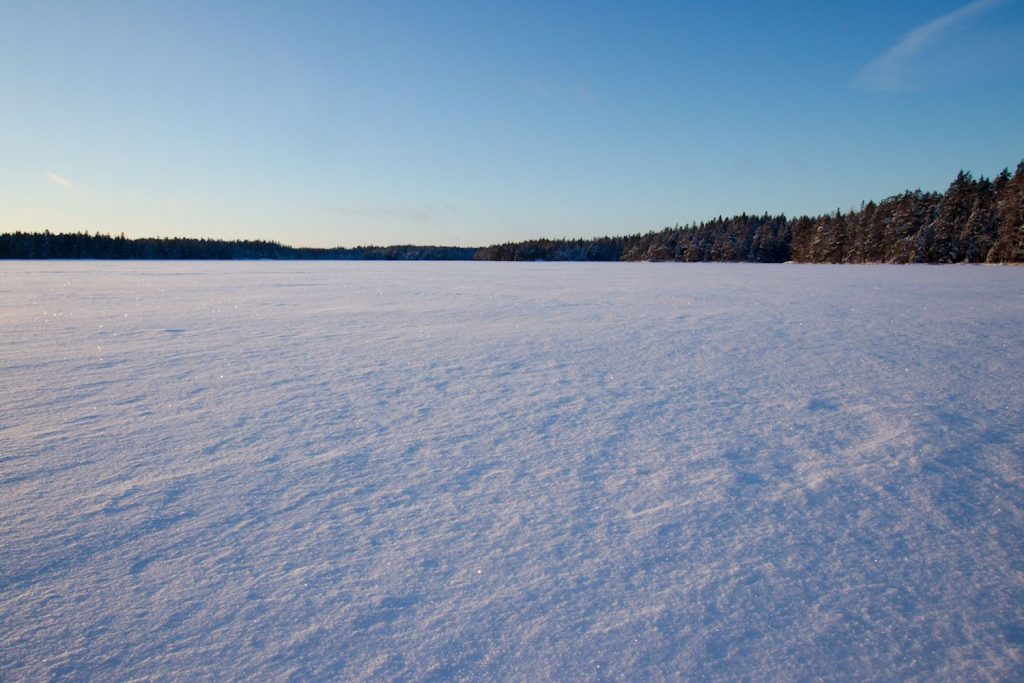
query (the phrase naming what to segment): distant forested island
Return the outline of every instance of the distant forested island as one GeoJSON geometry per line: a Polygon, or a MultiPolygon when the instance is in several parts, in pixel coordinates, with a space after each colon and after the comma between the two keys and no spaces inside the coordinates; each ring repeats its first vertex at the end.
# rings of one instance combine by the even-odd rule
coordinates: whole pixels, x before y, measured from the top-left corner
{"type": "Polygon", "coordinates": [[[961,170],[945,193],[908,191],[877,202],[871,201],[850,212],[788,218],[784,215],[742,215],[625,236],[584,239],[539,239],[475,248],[406,245],[402,246],[339,248],[295,248],[268,241],[230,241],[184,238],[140,238],[82,233],[19,232],[0,234],[0,259],[275,259],[298,260],[449,260],[568,261],[685,261],[857,263],[1024,263],[1024,160],[1012,175],[1007,168],[991,180],[961,170]]]}

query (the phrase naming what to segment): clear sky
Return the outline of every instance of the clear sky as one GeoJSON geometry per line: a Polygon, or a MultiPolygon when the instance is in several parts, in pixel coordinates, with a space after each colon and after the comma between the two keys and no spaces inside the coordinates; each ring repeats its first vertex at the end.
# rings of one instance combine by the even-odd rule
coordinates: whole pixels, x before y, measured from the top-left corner
{"type": "Polygon", "coordinates": [[[849,208],[908,189],[943,190],[961,167],[989,177],[1024,157],[1024,0],[840,2],[445,2],[338,1],[334,2],[60,2],[4,0],[0,4],[0,230],[41,230],[264,239],[305,246],[412,243],[479,245],[527,238],[626,234],[743,212],[817,213],[849,208]]]}

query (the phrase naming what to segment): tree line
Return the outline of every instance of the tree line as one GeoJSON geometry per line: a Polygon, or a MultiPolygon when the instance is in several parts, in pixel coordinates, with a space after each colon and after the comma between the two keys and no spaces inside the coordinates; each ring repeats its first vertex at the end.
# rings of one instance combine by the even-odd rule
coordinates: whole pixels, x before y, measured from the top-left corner
{"type": "Polygon", "coordinates": [[[493,260],[658,261],[709,261],[857,263],[1024,263],[1024,160],[1012,175],[1005,168],[993,181],[961,170],[945,193],[908,191],[877,202],[872,201],[851,212],[789,218],[783,215],[742,215],[627,236],[590,239],[541,239],[495,245],[477,250],[475,258],[493,260]]]}
{"type": "Polygon", "coordinates": [[[0,235],[0,258],[13,259],[275,259],[298,260],[482,260],[536,261],[713,261],[849,263],[1024,263],[1024,160],[1012,175],[1007,168],[991,180],[961,170],[945,192],[908,191],[848,212],[791,218],[781,215],[741,215],[626,236],[585,239],[538,239],[474,248],[405,245],[384,247],[368,246],[349,248],[295,248],[275,242],[244,240],[230,241],[187,238],[130,238],[88,233],[13,232],[0,235]]]}
{"type": "Polygon", "coordinates": [[[247,260],[264,259],[289,260],[467,260],[473,258],[477,248],[404,245],[382,247],[364,246],[349,248],[295,248],[271,241],[238,240],[233,241],[187,238],[148,238],[130,239],[123,235],[113,236],[83,232],[55,234],[45,231],[41,233],[15,232],[0,235],[0,258],[15,259],[169,259],[247,260]]]}

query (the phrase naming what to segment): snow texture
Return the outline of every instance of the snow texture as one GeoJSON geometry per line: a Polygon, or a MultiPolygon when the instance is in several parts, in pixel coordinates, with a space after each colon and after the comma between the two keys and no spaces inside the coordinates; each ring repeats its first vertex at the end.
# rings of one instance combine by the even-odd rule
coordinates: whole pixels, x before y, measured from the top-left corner
{"type": "Polygon", "coordinates": [[[7,262],[0,275],[0,680],[311,680],[811,680],[1022,680],[1024,665],[1024,268],[682,264],[7,262]]]}

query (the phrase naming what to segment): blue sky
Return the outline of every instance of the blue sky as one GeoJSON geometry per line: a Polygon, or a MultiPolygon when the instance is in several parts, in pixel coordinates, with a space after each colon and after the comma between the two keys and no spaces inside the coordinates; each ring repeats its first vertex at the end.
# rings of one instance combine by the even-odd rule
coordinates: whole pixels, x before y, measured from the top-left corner
{"type": "Polygon", "coordinates": [[[0,230],[85,230],[128,234],[270,239],[308,246],[411,243],[478,245],[529,238],[633,233],[740,212],[816,213],[854,207],[908,189],[943,190],[961,167],[989,177],[1024,157],[1024,0],[830,3],[790,2],[774,7],[762,2],[275,2],[5,2],[0,5],[0,230]]]}

